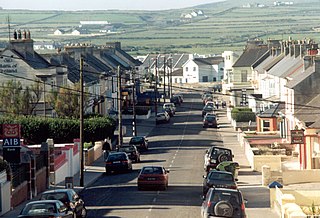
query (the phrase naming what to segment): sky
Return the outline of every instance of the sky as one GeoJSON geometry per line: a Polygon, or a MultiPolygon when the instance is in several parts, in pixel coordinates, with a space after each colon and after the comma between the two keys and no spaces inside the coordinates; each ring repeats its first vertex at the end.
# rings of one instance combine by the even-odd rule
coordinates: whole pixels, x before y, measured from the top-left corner
{"type": "Polygon", "coordinates": [[[111,9],[128,10],[156,10],[175,9],[179,8],[190,7],[202,4],[217,2],[222,0],[0,0],[0,6],[4,9],[19,9],[42,10],[107,10],[111,9]]]}

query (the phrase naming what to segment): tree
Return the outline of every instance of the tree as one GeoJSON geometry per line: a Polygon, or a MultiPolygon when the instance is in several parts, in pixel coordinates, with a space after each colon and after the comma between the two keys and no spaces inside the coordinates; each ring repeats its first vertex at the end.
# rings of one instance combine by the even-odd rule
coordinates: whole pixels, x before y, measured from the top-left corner
{"type": "Polygon", "coordinates": [[[39,102],[43,91],[41,87],[41,81],[36,81],[30,86],[23,87],[20,81],[11,80],[4,83],[2,83],[2,90],[0,93],[0,106],[1,112],[16,115],[29,115],[33,114],[35,108],[39,102]]]}
{"type": "MultiPolygon", "coordinates": [[[[80,114],[80,85],[81,84],[77,83],[72,86],[68,86],[60,87],[58,91],[53,92],[47,97],[49,97],[49,101],[59,117],[78,118],[79,118],[80,114]]],[[[84,98],[86,99],[87,97],[85,94],[84,98]]]]}

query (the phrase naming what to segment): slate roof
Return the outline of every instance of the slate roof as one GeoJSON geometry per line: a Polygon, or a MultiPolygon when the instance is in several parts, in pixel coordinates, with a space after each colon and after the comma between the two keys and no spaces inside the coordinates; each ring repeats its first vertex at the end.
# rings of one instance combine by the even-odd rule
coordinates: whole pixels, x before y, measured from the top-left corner
{"type": "Polygon", "coordinates": [[[296,107],[295,108],[295,115],[299,120],[304,122],[308,128],[320,128],[320,94],[319,94],[315,96],[311,101],[304,105],[300,105],[296,107]]]}
{"type": "Polygon", "coordinates": [[[303,71],[299,71],[292,75],[289,77],[293,79],[288,81],[290,82],[287,82],[286,87],[293,89],[294,87],[314,73],[315,73],[315,66],[312,66],[303,71]]]}
{"type": "MultiPolygon", "coordinates": [[[[187,54],[166,54],[166,58],[172,57],[173,69],[182,68],[182,65],[186,63],[189,59],[189,55],[187,54]]],[[[145,59],[143,62],[142,66],[146,68],[154,68],[155,62],[155,60],[158,56],[158,68],[162,68],[163,66],[163,57],[159,57],[162,55],[156,54],[149,54],[145,59]]]]}
{"type": "MultiPolygon", "coordinates": [[[[62,65],[67,67],[68,73],[67,78],[73,83],[75,83],[79,81],[80,77],[80,67],[79,62],[80,61],[76,60],[66,53],[61,53],[63,54],[56,54],[52,56],[51,57],[50,61],[53,65],[57,66],[61,66],[62,65]]],[[[84,69],[83,73],[84,77],[84,82],[87,83],[91,83],[97,81],[98,83],[99,78],[97,74],[94,73],[98,72],[88,66],[85,66],[84,69]]]]}
{"type": "Polygon", "coordinates": [[[96,70],[101,73],[101,72],[105,72],[107,76],[108,75],[112,75],[111,74],[112,69],[105,64],[93,55],[92,55],[88,53],[84,54],[84,56],[85,62],[91,66],[96,70]]]}
{"type": "Polygon", "coordinates": [[[183,74],[183,69],[181,68],[176,70],[175,69],[172,73],[172,76],[181,76],[182,78],[183,74]]]}
{"type": "Polygon", "coordinates": [[[137,66],[139,66],[143,63],[138,60],[133,58],[133,57],[123,50],[119,48],[115,48],[115,52],[116,56],[118,52],[120,54],[127,60],[123,60],[127,62],[127,64],[137,66]]]}
{"type": "Polygon", "coordinates": [[[235,63],[233,66],[234,67],[250,67],[254,66],[254,64],[260,60],[263,61],[269,55],[268,48],[266,45],[258,45],[254,47],[249,46],[245,49],[243,53],[235,63]]]}
{"type": "Polygon", "coordinates": [[[284,78],[288,73],[293,66],[297,66],[301,60],[300,58],[295,58],[290,56],[290,55],[286,55],[281,61],[268,71],[268,74],[278,77],[282,77],[284,78]]]}
{"type": "Polygon", "coordinates": [[[49,62],[36,52],[27,52],[27,51],[22,54],[16,50],[14,49],[8,49],[10,50],[29,65],[31,67],[34,69],[44,69],[52,67],[52,66],[49,62]]]}
{"type": "Polygon", "coordinates": [[[279,116],[278,112],[279,112],[283,109],[285,108],[285,103],[283,102],[278,103],[276,106],[273,105],[269,108],[257,115],[258,117],[263,118],[272,118],[277,117],[279,116]]]}
{"type": "Polygon", "coordinates": [[[221,63],[222,62],[224,62],[224,58],[222,56],[218,56],[216,57],[200,58],[194,58],[194,62],[198,65],[208,65],[212,66],[213,65],[217,65],[221,63]]]}

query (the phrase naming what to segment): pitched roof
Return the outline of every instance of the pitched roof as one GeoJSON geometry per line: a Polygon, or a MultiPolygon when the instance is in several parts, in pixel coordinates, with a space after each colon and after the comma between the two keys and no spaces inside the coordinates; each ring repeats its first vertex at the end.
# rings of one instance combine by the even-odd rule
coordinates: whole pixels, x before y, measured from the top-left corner
{"type": "Polygon", "coordinates": [[[181,68],[176,70],[175,69],[172,73],[172,76],[181,76],[182,78],[183,74],[183,69],[181,68]]]}
{"type": "Polygon", "coordinates": [[[311,66],[313,67],[310,67],[305,70],[301,71],[297,71],[295,74],[291,75],[289,77],[293,79],[288,81],[290,82],[287,82],[286,87],[293,89],[291,88],[293,88],[301,82],[305,80],[307,78],[314,73],[315,73],[315,66],[311,66]]]}
{"type": "Polygon", "coordinates": [[[281,61],[268,71],[268,74],[278,77],[282,77],[286,75],[290,69],[298,64],[301,60],[300,58],[296,58],[289,56],[291,55],[286,55],[281,61]]]}
{"type": "Polygon", "coordinates": [[[267,59],[268,47],[265,45],[258,45],[254,46],[247,46],[243,53],[235,63],[233,66],[234,67],[251,67],[257,62],[260,60],[263,61],[266,57],[267,59]]]}
{"type": "Polygon", "coordinates": [[[320,94],[318,94],[310,101],[306,104],[304,105],[300,105],[296,107],[295,108],[295,115],[299,120],[304,122],[308,128],[320,128],[320,115],[319,111],[320,107],[320,94]]]}
{"type": "Polygon", "coordinates": [[[52,66],[49,62],[36,52],[32,52],[32,53],[28,51],[25,51],[24,54],[22,54],[16,50],[14,49],[7,49],[10,50],[15,54],[22,60],[26,62],[28,65],[34,69],[44,69],[52,67],[52,66]]]}
{"type": "Polygon", "coordinates": [[[259,114],[258,117],[263,118],[272,118],[280,116],[278,115],[278,111],[279,112],[283,109],[285,108],[285,103],[283,102],[279,102],[281,103],[277,103],[277,105],[273,105],[269,108],[259,114]]]}

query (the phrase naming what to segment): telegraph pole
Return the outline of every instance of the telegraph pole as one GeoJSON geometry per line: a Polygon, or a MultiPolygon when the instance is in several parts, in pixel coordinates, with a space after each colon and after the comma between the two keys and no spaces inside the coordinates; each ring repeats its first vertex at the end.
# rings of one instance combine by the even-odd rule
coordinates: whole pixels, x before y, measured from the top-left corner
{"type": "Polygon", "coordinates": [[[121,75],[120,66],[118,66],[117,71],[117,83],[118,89],[117,93],[118,103],[118,122],[119,130],[118,139],[118,143],[117,148],[121,147],[123,143],[122,126],[122,101],[121,84],[121,75]]]}
{"type": "Polygon", "coordinates": [[[83,150],[84,140],[83,127],[84,122],[83,117],[84,95],[83,88],[83,58],[81,55],[80,60],[80,156],[80,186],[83,187],[84,187],[84,148],[83,150]]]}
{"type": "Polygon", "coordinates": [[[155,71],[156,75],[155,76],[155,118],[156,120],[157,112],[157,100],[158,102],[157,95],[158,89],[157,87],[158,83],[157,85],[158,81],[157,83],[158,73],[158,58],[156,58],[155,63],[155,71]]]}
{"type": "Polygon", "coordinates": [[[135,84],[136,86],[135,79],[135,68],[134,68],[132,73],[133,83],[132,91],[133,93],[132,92],[133,100],[133,124],[132,122],[133,130],[133,136],[137,136],[136,122],[136,118],[135,103],[136,103],[135,98],[135,91],[136,93],[135,84]]]}
{"type": "Polygon", "coordinates": [[[164,104],[166,101],[166,90],[165,86],[166,72],[166,57],[164,54],[164,68],[163,75],[164,73],[163,77],[163,81],[164,95],[164,104]]]}

